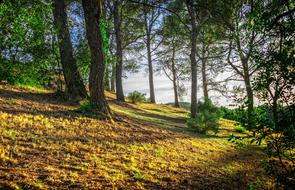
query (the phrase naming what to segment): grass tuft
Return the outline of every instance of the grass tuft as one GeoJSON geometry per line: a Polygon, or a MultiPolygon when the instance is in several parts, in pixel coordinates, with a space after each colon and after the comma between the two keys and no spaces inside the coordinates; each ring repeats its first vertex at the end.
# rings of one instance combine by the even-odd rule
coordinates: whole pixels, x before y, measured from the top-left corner
{"type": "Polygon", "coordinates": [[[133,174],[133,178],[136,180],[140,180],[144,179],[145,175],[140,172],[136,172],[133,174]]]}
{"type": "Polygon", "coordinates": [[[246,133],[247,131],[247,129],[246,129],[240,125],[237,125],[234,130],[236,131],[234,132],[241,133],[246,133]]]}

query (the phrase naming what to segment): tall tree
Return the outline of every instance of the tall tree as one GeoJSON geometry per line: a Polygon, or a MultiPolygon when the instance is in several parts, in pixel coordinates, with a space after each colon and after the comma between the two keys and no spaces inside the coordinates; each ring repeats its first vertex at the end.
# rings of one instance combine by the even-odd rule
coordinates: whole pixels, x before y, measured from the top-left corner
{"type": "Polygon", "coordinates": [[[103,43],[102,39],[105,34],[101,32],[101,25],[103,18],[103,0],[82,0],[82,4],[85,16],[86,29],[86,33],[88,42],[91,52],[91,66],[90,70],[89,81],[90,99],[92,104],[96,106],[97,109],[102,116],[107,118],[111,117],[111,112],[108,104],[105,97],[104,90],[104,74],[106,62],[105,60],[103,43]]]}
{"type": "Polygon", "coordinates": [[[181,24],[174,14],[166,14],[159,33],[162,42],[160,48],[156,53],[157,57],[156,61],[160,70],[164,72],[168,79],[172,82],[174,95],[174,107],[180,107],[179,100],[180,94],[180,90],[185,91],[184,84],[183,86],[182,82],[188,79],[189,68],[187,65],[188,57],[185,52],[187,48],[187,43],[186,31],[180,26],[181,24]]]}
{"type": "Polygon", "coordinates": [[[54,0],[54,20],[57,30],[58,41],[62,68],[66,84],[66,95],[69,100],[77,100],[82,99],[87,97],[87,93],[81,76],[78,70],[75,59],[73,55],[73,50],[71,42],[70,35],[67,23],[66,6],[64,0],[54,0]]]}
{"type": "Polygon", "coordinates": [[[196,58],[197,48],[196,50],[197,40],[198,30],[196,20],[196,10],[191,0],[186,0],[186,6],[189,14],[191,30],[191,51],[190,55],[191,67],[191,117],[194,118],[197,116],[197,62],[196,58]]]}
{"type": "Polygon", "coordinates": [[[257,35],[257,32],[253,30],[248,30],[249,27],[253,27],[251,25],[252,19],[250,14],[254,12],[254,7],[259,6],[261,2],[257,1],[241,1],[233,5],[234,9],[231,21],[227,23],[228,28],[230,32],[229,47],[227,62],[243,81],[245,85],[247,101],[247,109],[249,125],[248,128],[250,129],[253,127],[251,123],[251,118],[253,113],[254,107],[254,97],[252,83],[251,85],[253,75],[255,74],[255,63],[253,59],[253,54],[256,47],[259,47],[263,35],[257,35]]]}
{"type": "Polygon", "coordinates": [[[204,98],[204,102],[210,99],[209,91],[214,91],[226,96],[226,84],[230,77],[222,75],[221,80],[217,81],[216,78],[225,71],[226,66],[225,59],[225,54],[227,51],[226,46],[222,41],[224,38],[224,32],[223,27],[217,26],[215,22],[213,17],[212,20],[207,20],[202,26],[199,33],[198,40],[198,51],[197,55],[201,63],[200,66],[202,82],[202,87],[204,98]]]}
{"type": "Polygon", "coordinates": [[[154,49],[152,49],[152,42],[155,38],[156,34],[153,31],[157,21],[160,15],[160,13],[159,9],[157,9],[151,6],[143,6],[143,17],[145,32],[145,40],[147,55],[148,67],[149,77],[149,81],[150,99],[151,103],[156,103],[155,96],[154,83],[153,74],[154,70],[153,69],[152,56],[152,52],[156,50],[154,49]]]}
{"type": "Polygon", "coordinates": [[[119,0],[114,0],[114,9],[113,14],[115,31],[116,41],[116,92],[117,100],[122,101],[124,101],[124,97],[122,80],[123,64],[123,57],[122,42],[121,23],[121,15],[120,4],[119,0]]]}

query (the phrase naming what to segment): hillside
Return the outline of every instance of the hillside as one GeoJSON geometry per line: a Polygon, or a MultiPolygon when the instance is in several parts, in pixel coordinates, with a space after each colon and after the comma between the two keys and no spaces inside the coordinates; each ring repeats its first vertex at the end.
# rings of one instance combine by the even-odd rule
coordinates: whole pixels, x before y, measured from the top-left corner
{"type": "Polygon", "coordinates": [[[91,115],[74,111],[80,106],[60,101],[51,93],[45,90],[29,89],[5,85],[0,85],[0,189],[131,189],[247,189],[251,188],[262,189],[269,184],[259,168],[260,161],[264,156],[259,147],[252,146],[238,147],[226,140],[230,134],[234,132],[234,122],[226,120],[220,120],[221,130],[216,136],[208,136],[200,135],[187,131],[185,123],[188,111],[164,105],[117,103],[114,99],[114,95],[109,93],[107,95],[112,110],[118,119],[114,122],[102,121],[96,119],[91,115]]]}

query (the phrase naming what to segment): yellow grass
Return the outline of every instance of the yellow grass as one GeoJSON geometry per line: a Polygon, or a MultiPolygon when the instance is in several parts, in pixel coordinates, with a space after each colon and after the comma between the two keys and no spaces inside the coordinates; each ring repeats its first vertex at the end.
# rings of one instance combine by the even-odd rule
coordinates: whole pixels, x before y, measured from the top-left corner
{"type": "Polygon", "coordinates": [[[114,123],[99,120],[74,112],[78,105],[58,101],[50,92],[33,89],[26,89],[5,85],[0,85],[0,188],[24,189],[160,189],[247,189],[252,185],[257,189],[264,189],[268,184],[267,178],[263,176],[260,167],[260,161],[264,156],[259,147],[247,146],[240,148],[227,141],[229,134],[234,133],[234,122],[226,120],[220,120],[221,131],[215,136],[206,136],[193,133],[186,129],[186,118],[189,113],[185,110],[163,105],[156,105],[143,103],[134,105],[130,103],[119,104],[114,101],[114,94],[107,93],[111,108],[118,120],[114,123]]]}

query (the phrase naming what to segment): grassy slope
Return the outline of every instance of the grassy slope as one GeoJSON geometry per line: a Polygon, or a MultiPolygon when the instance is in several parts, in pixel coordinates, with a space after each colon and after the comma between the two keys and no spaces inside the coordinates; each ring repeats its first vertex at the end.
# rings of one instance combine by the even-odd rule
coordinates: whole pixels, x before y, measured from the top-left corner
{"type": "Polygon", "coordinates": [[[23,89],[10,86],[0,85],[0,188],[29,189],[123,189],[248,189],[251,184],[256,188],[263,188],[266,179],[261,173],[259,162],[264,156],[258,147],[248,146],[240,149],[227,141],[228,134],[233,133],[233,122],[221,119],[221,131],[216,137],[207,137],[189,132],[185,127],[185,119],[187,111],[162,105],[141,104],[137,105],[116,103],[113,99],[114,95],[107,94],[113,111],[119,119],[114,123],[98,120],[73,112],[78,106],[57,101],[53,95],[45,91],[23,89]]]}

